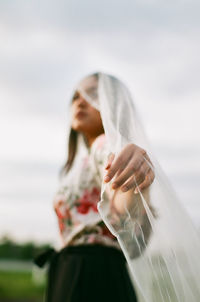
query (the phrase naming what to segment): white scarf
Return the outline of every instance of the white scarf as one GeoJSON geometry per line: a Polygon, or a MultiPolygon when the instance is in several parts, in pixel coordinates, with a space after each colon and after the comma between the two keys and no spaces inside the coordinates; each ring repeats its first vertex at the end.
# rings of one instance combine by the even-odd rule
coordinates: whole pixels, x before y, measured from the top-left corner
{"type": "Polygon", "coordinates": [[[85,90],[83,81],[82,80],[76,88],[90,104],[100,111],[107,141],[109,145],[108,153],[111,152],[118,154],[127,143],[134,143],[146,150],[153,164],[155,175],[155,179],[152,185],[146,190],[141,192],[137,195],[130,193],[128,197],[132,199],[132,206],[126,207],[127,200],[124,193],[119,191],[112,195],[112,203],[117,197],[120,200],[124,199],[124,214],[120,215],[113,211],[105,194],[106,186],[109,191],[110,185],[102,183],[101,200],[98,205],[99,212],[103,220],[112,233],[116,236],[123,252],[126,258],[136,287],[140,302],[200,302],[200,284],[199,280],[200,272],[200,241],[197,232],[188,216],[180,204],[176,196],[160,166],[152,154],[150,147],[134,105],[130,92],[124,84],[116,78],[104,73],[99,73],[98,82],[98,97],[92,93],[85,90]]]}

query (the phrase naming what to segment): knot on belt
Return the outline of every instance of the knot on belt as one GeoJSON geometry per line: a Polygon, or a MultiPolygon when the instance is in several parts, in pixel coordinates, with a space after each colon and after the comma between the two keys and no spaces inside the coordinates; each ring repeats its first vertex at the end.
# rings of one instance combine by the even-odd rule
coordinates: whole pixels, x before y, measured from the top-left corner
{"type": "Polygon", "coordinates": [[[51,260],[53,256],[57,253],[53,248],[48,248],[48,249],[38,254],[33,260],[34,264],[35,264],[40,267],[42,268],[47,262],[51,260]]]}

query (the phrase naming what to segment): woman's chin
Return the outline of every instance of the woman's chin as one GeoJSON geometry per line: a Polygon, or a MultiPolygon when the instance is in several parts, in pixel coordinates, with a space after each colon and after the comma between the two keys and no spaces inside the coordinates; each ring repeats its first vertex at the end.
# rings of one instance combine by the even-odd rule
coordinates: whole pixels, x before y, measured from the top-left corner
{"type": "Polygon", "coordinates": [[[72,129],[78,132],[83,132],[83,134],[86,130],[85,124],[84,126],[83,124],[78,122],[77,124],[76,122],[76,124],[72,126],[72,129]]]}

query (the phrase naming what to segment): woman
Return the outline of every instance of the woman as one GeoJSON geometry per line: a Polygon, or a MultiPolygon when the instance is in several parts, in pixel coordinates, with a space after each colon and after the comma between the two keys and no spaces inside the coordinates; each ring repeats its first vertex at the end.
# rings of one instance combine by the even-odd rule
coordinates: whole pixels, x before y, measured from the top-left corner
{"type": "MultiPolygon", "coordinates": [[[[58,252],[51,253],[50,265],[48,275],[48,282],[46,294],[46,301],[65,302],[81,302],[100,301],[131,302],[138,301],[126,267],[126,261],[116,237],[106,226],[98,210],[98,203],[101,198],[100,194],[102,181],[108,185],[104,193],[110,206],[110,211],[112,223],[112,227],[118,226],[119,220],[123,223],[124,207],[124,196],[126,196],[127,204],[133,205],[133,200],[129,198],[130,192],[136,194],[140,191],[147,191],[154,178],[154,173],[151,167],[149,158],[144,149],[134,144],[125,144],[118,155],[111,153],[108,159],[107,139],[104,133],[104,129],[98,104],[98,84],[99,74],[92,74],[83,79],[77,86],[73,94],[71,105],[71,126],[68,145],[68,158],[62,170],[59,188],[54,197],[54,206],[58,219],[63,248],[58,252]]],[[[146,245],[150,234],[148,224],[141,230],[146,237],[146,245]]],[[[138,252],[133,245],[133,257],[138,257],[138,252]]],[[[144,207],[140,206],[140,210],[144,211],[144,207]]],[[[137,239],[141,237],[139,232],[137,239]]]]}
{"type": "Polygon", "coordinates": [[[115,77],[102,73],[98,73],[86,77],[80,81],[72,95],[72,100],[70,108],[68,154],[67,160],[62,170],[60,184],[54,199],[54,205],[58,220],[63,247],[58,253],[51,249],[37,259],[37,263],[41,265],[50,257],[50,262],[46,295],[46,301],[67,302],[113,301],[118,302],[124,301],[151,302],[198,302],[200,298],[200,287],[198,278],[200,270],[200,244],[199,235],[179,202],[164,173],[153,156],[129,91],[125,85],[115,77]],[[126,260],[137,291],[137,299],[127,271],[126,260]],[[145,151],[148,150],[149,157],[145,151]]]}

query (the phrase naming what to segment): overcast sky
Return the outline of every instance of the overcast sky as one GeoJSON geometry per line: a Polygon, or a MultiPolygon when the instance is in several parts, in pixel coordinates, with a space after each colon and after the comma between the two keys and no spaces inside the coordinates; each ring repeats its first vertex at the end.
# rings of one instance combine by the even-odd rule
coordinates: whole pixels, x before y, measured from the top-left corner
{"type": "Polygon", "coordinates": [[[146,0],[103,0],[99,1],[89,0],[41,1],[31,0],[17,1],[1,0],[0,5],[0,34],[1,38],[0,55],[0,136],[1,140],[0,157],[0,216],[0,236],[7,233],[19,240],[33,239],[43,241],[56,241],[58,233],[56,221],[52,206],[52,199],[57,187],[59,169],[65,159],[67,114],[67,104],[74,86],[82,76],[98,70],[114,74],[126,83],[131,90],[153,149],[159,161],[169,178],[181,201],[196,225],[200,228],[200,191],[199,187],[200,175],[200,117],[200,81],[200,21],[199,17],[200,2],[193,0],[154,1],[146,0]]]}

